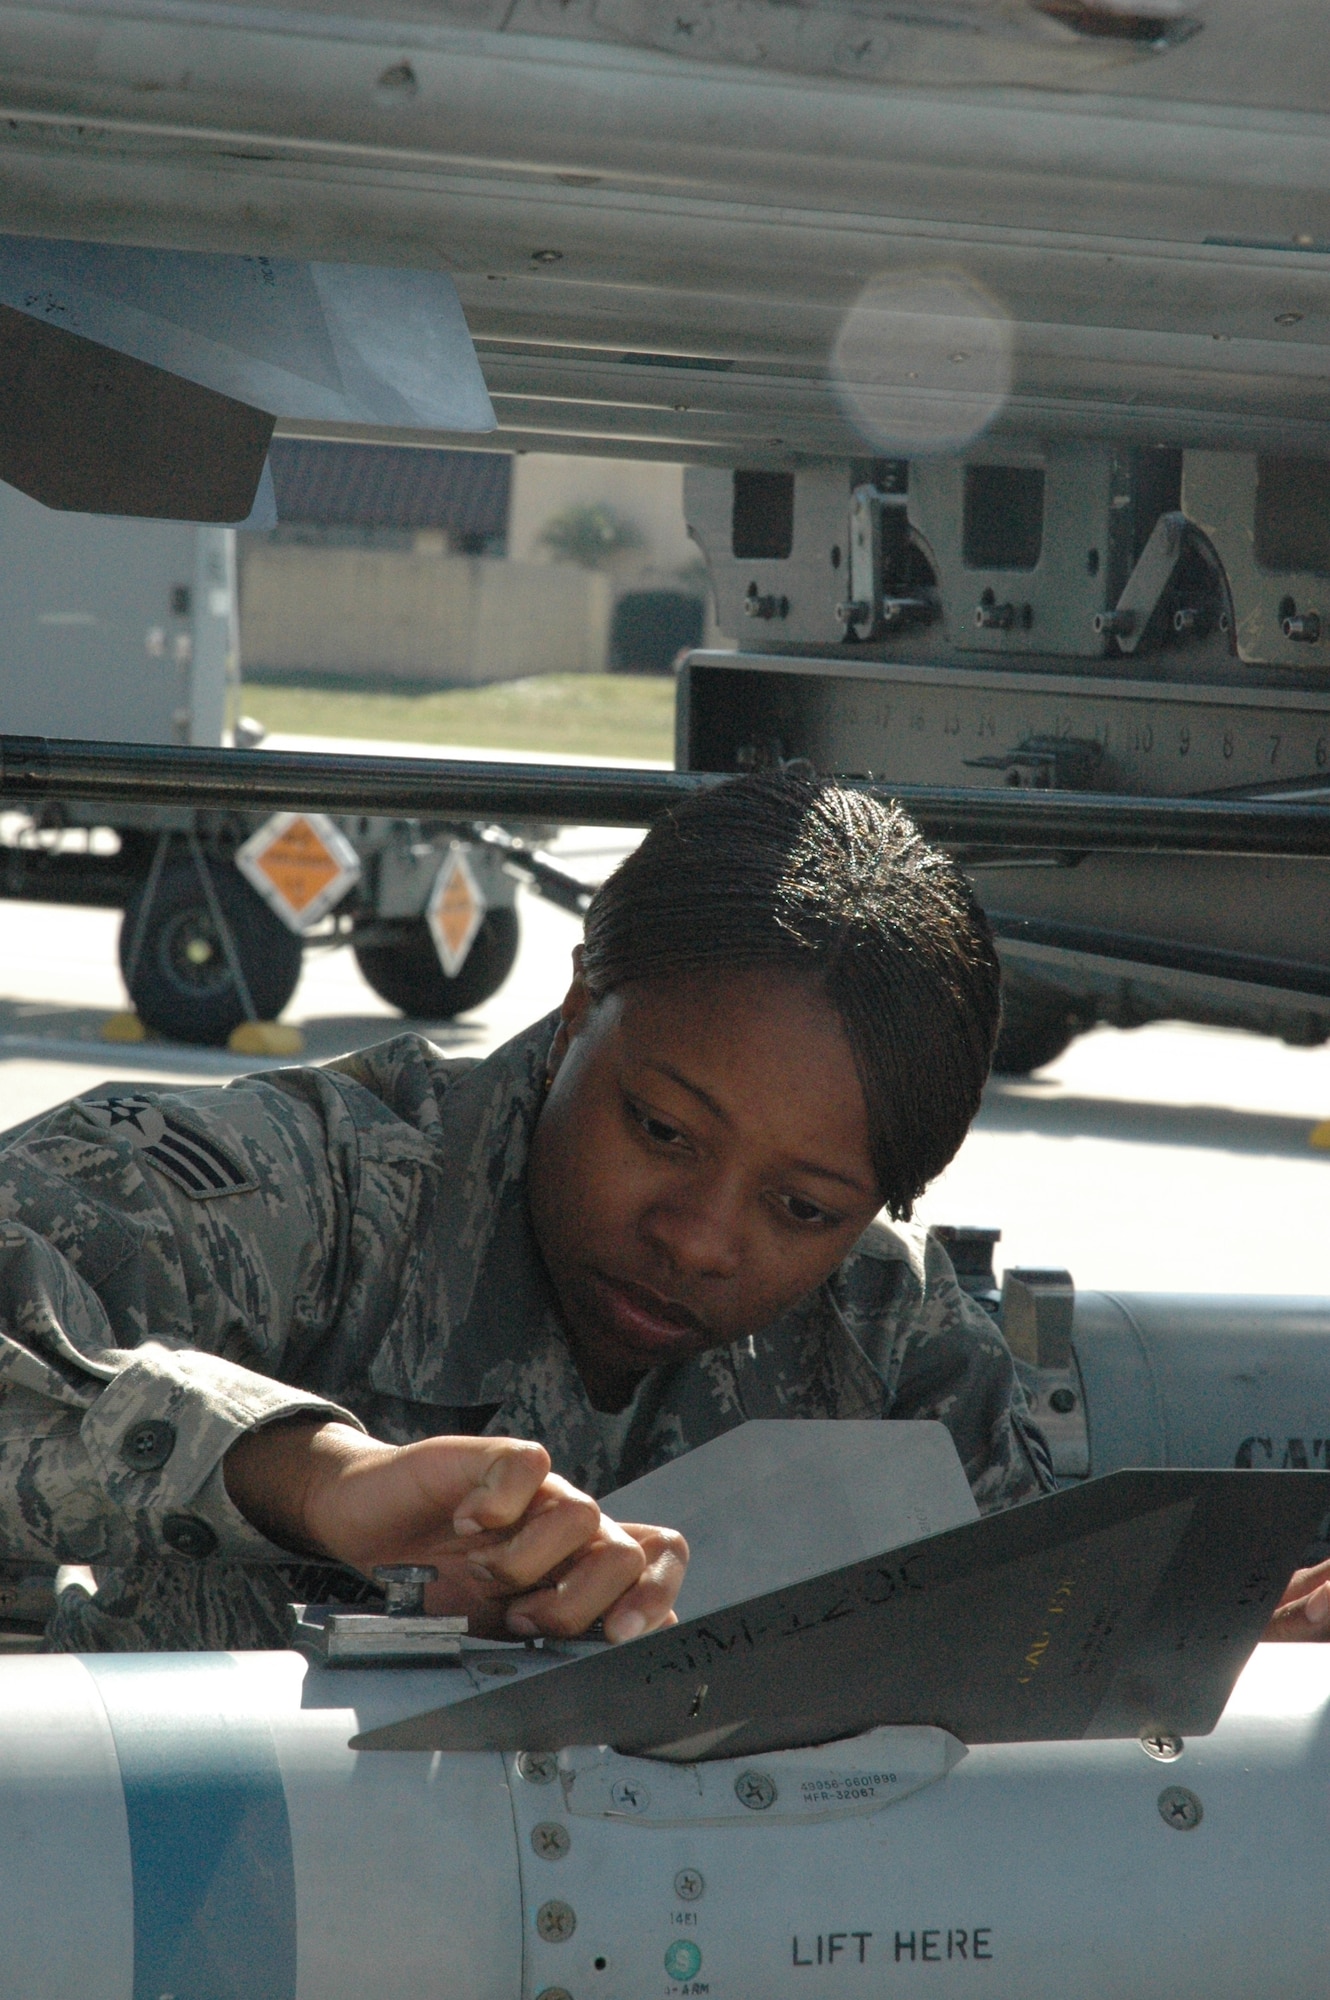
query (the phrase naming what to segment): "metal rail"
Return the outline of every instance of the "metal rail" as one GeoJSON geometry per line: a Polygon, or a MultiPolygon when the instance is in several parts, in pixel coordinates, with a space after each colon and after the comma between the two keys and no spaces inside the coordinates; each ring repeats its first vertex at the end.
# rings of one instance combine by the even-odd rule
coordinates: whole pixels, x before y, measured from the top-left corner
{"type": "Polygon", "coordinates": [[[0,801],[63,799],[112,804],[253,810],[320,810],[396,817],[531,819],[607,825],[644,825],[688,792],[717,780],[663,772],[326,753],[280,752],[93,742],[0,734],[0,801]]]}
{"type": "MultiPolygon", "coordinates": [[[[0,735],[0,801],[29,804],[48,799],[238,809],[306,809],[430,819],[493,819],[641,826],[692,793],[721,781],[718,774],[537,765],[87,742],[0,735]]],[[[930,837],[949,847],[1064,853],[1158,852],[1330,858],[1330,805],[1283,802],[1144,798],[1110,794],[1021,790],[1008,787],[894,787],[850,781],[902,802],[930,837]]]]}

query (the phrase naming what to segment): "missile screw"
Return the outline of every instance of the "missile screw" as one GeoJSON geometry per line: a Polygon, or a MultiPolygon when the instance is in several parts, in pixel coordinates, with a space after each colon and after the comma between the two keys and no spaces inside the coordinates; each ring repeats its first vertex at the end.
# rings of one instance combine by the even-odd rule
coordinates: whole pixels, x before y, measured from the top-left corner
{"type": "Polygon", "coordinates": [[[535,1784],[550,1784],[557,1778],[557,1760],[553,1753],[525,1751],[519,1754],[517,1761],[517,1771],[525,1781],[535,1784]]]}
{"type": "Polygon", "coordinates": [[[611,1786],[611,1801],[617,1811],[628,1814],[639,1815],[647,1811],[650,1805],[650,1791],[638,1780],[619,1780],[611,1786]]]}
{"type": "Polygon", "coordinates": [[[550,1900],[541,1905],[536,1915],[536,1926],[538,1934],[547,1943],[562,1943],[571,1938],[576,1928],[576,1914],[570,1905],[560,1900],[550,1900]]]}
{"type": "Polygon", "coordinates": [[[735,1795],[743,1806],[752,1811],[764,1811],[776,1802],[777,1792],[774,1782],[765,1773],[749,1770],[739,1774],[734,1783],[735,1795]]]}
{"type": "Polygon", "coordinates": [[[1203,1817],[1202,1804],[1196,1794],[1183,1787],[1169,1786],[1160,1793],[1157,1803],[1159,1812],[1166,1825],[1176,1831],[1190,1831],[1199,1826],[1203,1817]]]}

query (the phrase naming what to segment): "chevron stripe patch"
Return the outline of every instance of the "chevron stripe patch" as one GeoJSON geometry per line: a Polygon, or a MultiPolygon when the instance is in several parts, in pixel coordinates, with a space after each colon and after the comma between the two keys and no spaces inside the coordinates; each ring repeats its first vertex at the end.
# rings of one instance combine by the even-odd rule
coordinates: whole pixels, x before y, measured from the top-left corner
{"type": "Polygon", "coordinates": [[[93,1124],[127,1141],[158,1170],[194,1200],[203,1200],[255,1190],[257,1184],[226,1151],[207,1135],[166,1111],[154,1100],[136,1093],[112,1095],[102,1099],[84,1100],[84,1109],[93,1124]]]}

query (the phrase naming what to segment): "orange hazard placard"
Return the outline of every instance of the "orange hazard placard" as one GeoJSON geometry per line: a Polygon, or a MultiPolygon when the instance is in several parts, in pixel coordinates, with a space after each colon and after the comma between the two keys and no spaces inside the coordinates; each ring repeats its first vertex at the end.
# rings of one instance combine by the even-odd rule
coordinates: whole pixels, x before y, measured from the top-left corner
{"type": "Polygon", "coordinates": [[[485,916],[487,904],[468,861],[466,848],[455,844],[449,850],[438,872],[426,909],[426,917],[440,962],[447,978],[455,978],[461,970],[485,916]]]}
{"type": "Polygon", "coordinates": [[[303,932],[334,907],[361,874],[360,859],[349,841],[326,815],[289,813],[277,813],[244,844],[236,854],[236,865],[292,931],[303,932]]]}

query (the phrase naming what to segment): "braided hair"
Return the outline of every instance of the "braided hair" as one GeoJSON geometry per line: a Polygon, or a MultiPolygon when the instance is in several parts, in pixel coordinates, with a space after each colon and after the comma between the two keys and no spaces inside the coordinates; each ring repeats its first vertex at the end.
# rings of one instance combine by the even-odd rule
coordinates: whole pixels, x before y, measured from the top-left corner
{"type": "Polygon", "coordinates": [[[594,999],[631,982],[768,966],[820,981],[840,1017],[864,1090],[873,1163],[885,1206],[904,1219],[927,1184],[954,1156],[978,1108],[999,1022],[999,967],[990,929],[965,879],[948,857],[930,846],[899,806],[811,777],[760,772],[697,794],[665,815],[596,893],[586,917],[582,972],[594,999]]]}

